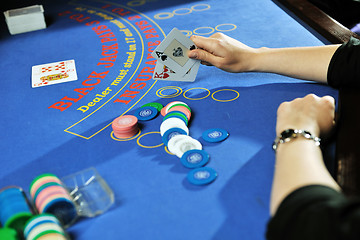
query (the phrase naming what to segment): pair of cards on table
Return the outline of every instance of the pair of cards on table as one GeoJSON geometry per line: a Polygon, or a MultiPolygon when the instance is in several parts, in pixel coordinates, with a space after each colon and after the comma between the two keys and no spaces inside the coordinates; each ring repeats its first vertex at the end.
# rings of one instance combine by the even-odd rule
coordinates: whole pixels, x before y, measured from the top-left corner
{"type": "Polygon", "coordinates": [[[66,82],[73,81],[78,79],[75,66],[75,60],[67,60],[63,61],[45,64],[33,66],[32,69],[32,88],[51,85],[66,82]]]}
{"type": "Polygon", "coordinates": [[[157,61],[154,73],[153,74],[153,79],[156,80],[182,81],[191,82],[195,81],[196,76],[200,65],[200,61],[188,58],[187,53],[188,51],[196,48],[195,44],[180,31],[175,27],[157,47],[151,54],[157,61]]]}

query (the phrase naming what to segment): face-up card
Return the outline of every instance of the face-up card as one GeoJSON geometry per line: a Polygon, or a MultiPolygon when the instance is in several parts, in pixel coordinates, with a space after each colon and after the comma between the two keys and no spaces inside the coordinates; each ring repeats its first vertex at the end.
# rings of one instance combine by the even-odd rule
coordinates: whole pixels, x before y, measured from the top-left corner
{"type": "Polygon", "coordinates": [[[75,60],[65,60],[67,61],[56,62],[47,64],[32,66],[32,88],[51,85],[66,82],[77,80],[77,75],[75,65],[75,60]]]}
{"type": "Polygon", "coordinates": [[[195,81],[196,76],[200,65],[200,61],[197,61],[188,71],[185,75],[179,75],[177,74],[169,68],[161,63],[162,62],[158,61],[157,62],[153,76],[154,81],[155,80],[159,80],[178,81],[182,81],[191,82],[195,81]]]}
{"type": "Polygon", "coordinates": [[[191,59],[187,57],[187,52],[192,49],[196,48],[195,44],[180,31],[175,27],[157,47],[152,53],[152,56],[157,59],[161,63],[174,71],[178,76],[185,75],[188,71],[198,60],[191,59]]]}

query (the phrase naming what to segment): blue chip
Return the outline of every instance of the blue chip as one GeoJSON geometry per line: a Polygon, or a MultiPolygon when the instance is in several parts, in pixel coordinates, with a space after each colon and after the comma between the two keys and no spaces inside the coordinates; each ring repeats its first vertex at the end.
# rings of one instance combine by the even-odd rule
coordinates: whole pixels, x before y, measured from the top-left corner
{"type": "Polygon", "coordinates": [[[167,146],[169,140],[173,137],[177,135],[188,135],[186,131],[180,128],[171,128],[167,130],[162,137],[163,143],[167,146]]]}
{"type": "Polygon", "coordinates": [[[203,166],[207,164],[209,160],[209,155],[206,151],[202,150],[195,149],[187,151],[183,154],[180,160],[183,165],[188,168],[198,168],[203,166]]]}
{"type": "Polygon", "coordinates": [[[77,215],[76,207],[75,206],[74,202],[64,198],[57,198],[47,203],[47,204],[44,208],[43,213],[49,213],[54,215],[63,225],[67,225],[71,223],[76,219],[77,215]]]}
{"type": "Polygon", "coordinates": [[[211,128],[213,129],[209,129],[203,132],[202,137],[205,141],[210,142],[220,142],[226,139],[229,135],[229,134],[226,130],[219,128],[211,128]]]}
{"type": "Polygon", "coordinates": [[[201,168],[197,168],[189,172],[187,176],[188,181],[193,184],[198,185],[203,185],[208,184],[212,182],[216,179],[218,174],[217,173],[214,169],[207,167],[203,167],[201,168]]]}
{"type": "Polygon", "coordinates": [[[144,121],[150,120],[156,117],[158,113],[158,111],[155,107],[147,106],[145,107],[139,108],[133,115],[139,119],[137,120],[144,121]]]}

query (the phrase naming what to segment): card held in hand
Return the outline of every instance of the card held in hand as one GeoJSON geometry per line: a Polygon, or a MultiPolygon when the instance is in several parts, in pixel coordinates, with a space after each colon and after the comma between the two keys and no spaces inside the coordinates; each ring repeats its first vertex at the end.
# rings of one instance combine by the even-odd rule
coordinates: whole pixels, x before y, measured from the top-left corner
{"type": "Polygon", "coordinates": [[[77,75],[75,65],[75,60],[67,60],[63,61],[46,64],[38,65],[32,67],[32,86],[33,88],[45,86],[77,80],[77,75]]]}
{"type": "Polygon", "coordinates": [[[188,51],[196,48],[195,44],[180,31],[175,27],[157,47],[152,53],[152,56],[157,59],[160,63],[170,69],[178,76],[182,76],[186,75],[195,63],[200,61],[188,58],[187,53],[188,51]]]}
{"type": "Polygon", "coordinates": [[[200,61],[197,61],[189,70],[184,76],[176,74],[176,73],[169,68],[158,61],[157,62],[153,76],[154,81],[155,80],[159,80],[178,81],[191,82],[195,81],[198,70],[199,69],[200,61]]]}

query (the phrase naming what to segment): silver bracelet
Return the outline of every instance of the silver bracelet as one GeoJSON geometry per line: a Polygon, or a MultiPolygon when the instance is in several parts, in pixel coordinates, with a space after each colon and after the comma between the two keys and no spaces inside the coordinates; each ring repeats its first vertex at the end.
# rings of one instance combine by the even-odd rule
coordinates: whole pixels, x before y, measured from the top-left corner
{"type": "Polygon", "coordinates": [[[305,130],[291,129],[286,129],[288,130],[284,130],[280,135],[281,136],[277,136],[272,145],[273,150],[276,151],[280,143],[285,143],[290,141],[300,136],[304,137],[305,139],[312,140],[314,141],[316,146],[319,146],[320,144],[321,139],[318,137],[314,136],[309,132],[305,130]]]}

